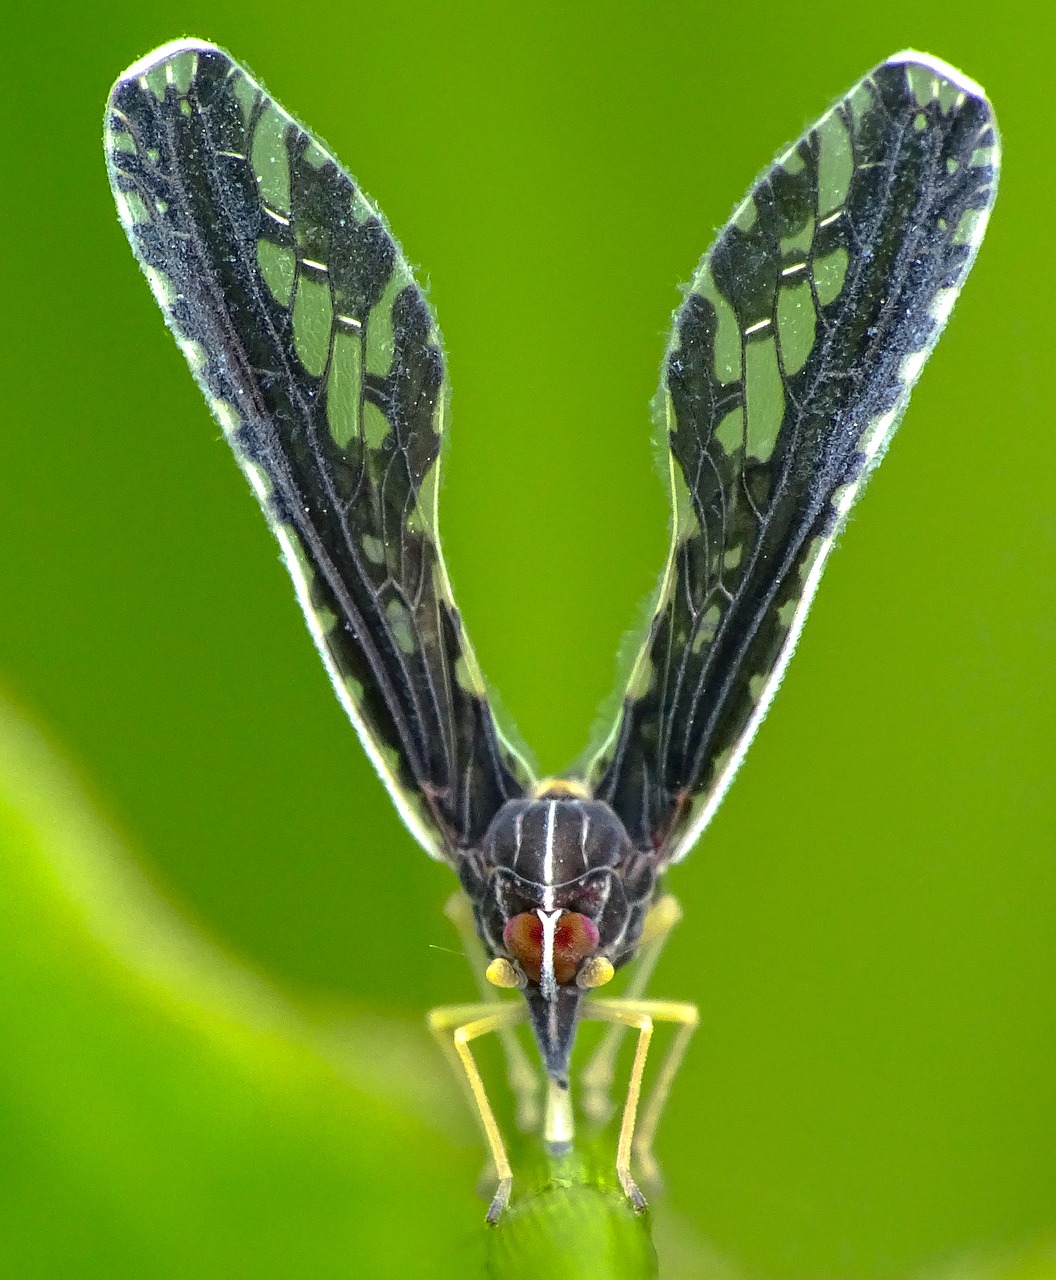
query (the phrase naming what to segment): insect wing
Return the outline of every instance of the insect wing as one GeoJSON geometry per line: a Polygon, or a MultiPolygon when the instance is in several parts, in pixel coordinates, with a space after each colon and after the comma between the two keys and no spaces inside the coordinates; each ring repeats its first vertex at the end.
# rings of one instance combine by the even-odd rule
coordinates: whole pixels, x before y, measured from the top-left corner
{"type": "Polygon", "coordinates": [[[291,117],[226,52],[201,42],[186,39],[160,48],[120,76],[107,103],[105,141],[109,175],[122,223],[168,323],[268,518],[334,687],[410,830],[431,854],[448,859],[479,838],[499,805],[529,784],[530,772],[496,728],[477,665],[452,597],[437,532],[437,491],[448,395],[441,342],[433,315],[384,219],[326,148],[291,117]]]}
{"type": "Polygon", "coordinates": [[[923,54],[902,53],[875,68],[763,173],[701,263],[678,311],[663,367],[657,410],[668,446],[673,512],[672,545],[652,622],[634,665],[613,732],[588,771],[599,796],[613,805],[642,849],[654,848],[660,866],[683,857],[712,816],[779,684],[831,548],[865,479],[880,459],[899,421],[916,378],[940,334],[980,245],[996,191],[999,147],[993,113],[981,89],[948,65],[923,54]]]}

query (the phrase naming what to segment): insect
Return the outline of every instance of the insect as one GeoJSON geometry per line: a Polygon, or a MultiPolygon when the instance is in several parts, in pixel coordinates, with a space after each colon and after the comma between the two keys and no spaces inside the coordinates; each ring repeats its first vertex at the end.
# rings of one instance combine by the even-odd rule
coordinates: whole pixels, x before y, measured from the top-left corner
{"type": "Polygon", "coordinates": [[[539,779],[496,719],[451,591],[437,527],[439,464],[448,400],[443,349],[434,316],[383,216],[323,144],[285,112],[237,61],[211,44],[188,38],[158,48],[118,78],[106,107],[105,144],[110,182],[130,245],[279,542],[310,630],[339,697],[411,834],[460,878],[455,915],[482,988],[483,1003],[432,1011],[430,1026],[463,1068],[482,1120],[498,1183],[487,1217],[496,1222],[511,1195],[511,1165],[469,1045],[486,1032],[503,1036],[522,1119],[537,1117],[537,1075],[511,1031],[527,1017],[545,1066],[544,1140],[556,1151],[574,1139],[568,1065],[580,1018],[613,1024],[585,1070],[584,1111],[604,1117],[621,1031],[639,1032],[618,1139],[616,1173],[635,1208],[646,1204],[631,1171],[652,1171],[651,1144],[669,1086],[697,1021],[693,1005],[644,998],[645,982],[679,909],[658,878],[689,851],[717,808],[777,688],[834,541],[866,478],[882,456],[979,248],[995,194],[1000,150],[992,111],[980,87],[935,57],[898,53],[865,76],[761,175],[696,270],[674,319],[655,408],[665,439],[673,510],[670,549],[648,626],[607,739],[568,777],[539,779]],[[650,1097],[638,1108],[646,1056],[655,1022],[676,1024],[650,1097]],[[624,999],[593,995],[636,955],[639,963],[624,999]]]}

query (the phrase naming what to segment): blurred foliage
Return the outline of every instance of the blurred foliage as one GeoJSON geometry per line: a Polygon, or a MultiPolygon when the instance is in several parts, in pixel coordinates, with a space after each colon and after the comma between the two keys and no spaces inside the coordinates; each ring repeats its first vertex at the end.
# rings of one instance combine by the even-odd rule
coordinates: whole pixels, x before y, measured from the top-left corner
{"type": "Polygon", "coordinates": [[[437,1083],[421,1072],[422,1038],[397,1022],[347,1018],[338,1030],[312,1019],[194,935],[157,899],[37,741],[4,713],[0,728],[0,1006],[5,1048],[0,1058],[0,1250],[17,1276],[384,1276],[421,1273],[421,1238],[431,1239],[439,1275],[465,1275],[464,1249],[479,1216],[464,1187],[475,1177],[475,1154],[438,1120],[437,1083]],[[422,1236],[403,1229],[410,1209],[422,1236]]]}
{"type": "MultiPolygon", "coordinates": [[[[762,163],[876,60],[909,44],[947,58],[987,86],[1003,130],[1007,170],[981,258],[881,470],[843,539],[773,711],[702,846],[669,877],[686,913],[656,975],[656,994],[699,1002],[703,1020],[658,1138],[668,1192],[653,1221],[664,1280],[983,1280],[1056,1275],[1056,811],[1053,801],[1056,707],[1056,433],[1052,432],[1051,35],[1028,0],[985,6],[723,4],[693,0],[351,5],[212,2],[82,5],[59,0],[6,15],[4,264],[0,674],[75,761],[106,820],[175,909],[83,878],[82,843],[114,862],[97,817],[37,785],[22,738],[8,755],[5,883],[0,886],[0,1256],[15,1276],[219,1275],[423,1274],[428,1266],[488,1266],[474,1186],[483,1154],[459,1096],[420,1028],[429,1005],[472,998],[472,984],[440,909],[453,883],[402,831],[320,672],[271,540],[132,261],[110,205],[100,147],[102,101],[117,72],[161,41],[189,31],[227,46],[335,148],[386,213],[430,286],[451,356],[455,411],[441,516],[454,582],[482,663],[546,768],[575,756],[666,545],[664,494],[653,469],[647,413],[675,291],[762,163]],[[170,909],[217,942],[205,963],[170,909]]],[[[501,1100],[499,1059],[483,1055],[501,1100]]]]}

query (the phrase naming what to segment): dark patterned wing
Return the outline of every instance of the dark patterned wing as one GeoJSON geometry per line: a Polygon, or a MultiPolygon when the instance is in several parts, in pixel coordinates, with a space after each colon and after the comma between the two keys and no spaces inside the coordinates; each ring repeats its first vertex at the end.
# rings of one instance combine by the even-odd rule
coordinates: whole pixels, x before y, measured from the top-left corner
{"type": "Polygon", "coordinates": [[[439,463],[448,400],[442,348],[433,315],[384,219],[326,148],[293,119],[226,52],[187,39],[162,47],[126,71],[115,84],[106,112],[105,143],[110,180],[123,226],[163,312],[277,537],[312,633],[340,699],[410,830],[429,852],[444,859],[479,839],[500,803],[529,786],[529,770],[496,728],[481,676],[453,600],[436,530],[439,463]]]}
{"type": "Polygon", "coordinates": [[[655,613],[610,736],[587,771],[598,796],[612,804],[641,848],[654,848],[660,866],[683,857],[713,815],[777,689],[831,548],[868,474],[881,458],[976,255],[996,192],[999,148],[993,113],[981,89],[947,64],[925,55],[903,52],[867,75],[763,174],[703,260],[679,309],[664,364],[658,409],[667,442],[674,511],[672,546],[655,613]]]}

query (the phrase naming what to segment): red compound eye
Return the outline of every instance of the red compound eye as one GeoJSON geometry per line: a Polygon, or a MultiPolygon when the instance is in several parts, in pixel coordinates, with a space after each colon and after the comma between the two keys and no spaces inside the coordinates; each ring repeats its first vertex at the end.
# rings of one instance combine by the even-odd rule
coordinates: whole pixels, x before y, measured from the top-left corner
{"type": "Polygon", "coordinates": [[[519,963],[526,977],[535,984],[541,981],[543,929],[542,922],[537,914],[530,912],[516,915],[506,923],[503,933],[503,939],[507,948],[519,963]]]}
{"type": "MultiPolygon", "coordinates": [[[[583,914],[565,911],[559,916],[555,927],[553,963],[555,980],[559,984],[567,984],[574,981],[581,962],[597,948],[599,941],[598,929],[594,922],[583,914]]],[[[544,933],[542,921],[536,912],[527,912],[512,917],[505,926],[503,936],[505,945],[519,963],[527,978],[534,983],[540,983],[542,974],[544,933]]]]}
{"type": "Polygon", "coordinates": [[[554,942],[554,969],[556,981],[560,984],[566,984],[574,981],[581,962],[597,948],[599,941],[599,932],[593,920],[580,913],[566,912],[558,919],[554,942]]]}

